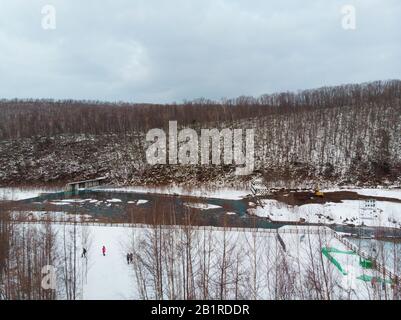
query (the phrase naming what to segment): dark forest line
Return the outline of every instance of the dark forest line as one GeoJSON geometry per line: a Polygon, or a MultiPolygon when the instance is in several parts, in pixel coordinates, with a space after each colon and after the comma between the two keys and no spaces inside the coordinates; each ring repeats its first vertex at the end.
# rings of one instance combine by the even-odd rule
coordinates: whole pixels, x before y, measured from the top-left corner
{"type": "Polygon", "coordinates": [[[177,120],[181,125],[200,124],[214,122],[233,121],[237,120],[303,112],[346,106],[362,109],[373,106],[392,106],[400,104],[401,96],[401,81],[397,80],[379,81],[361,84],[354,84],[306,90],[295,93],[291,92],[263,95],[257,98],[243,96],[233,99],[218,101],[203,99],[177,104],[152,104],[106,103],[98,101],[50,100],[0,100],[0,139],[4,140],[36,136],[51,136],[61,134],[87,134],[126,133],[132,131],[142,131],[154,128],[162,128],[167,126],[169,120],[177,120]]]}
{"type": "Polygon", "coordinates": [[[56,183],[93,178],[106,174],[113,182],[121,184],[151,184],[155,185],[175,183],[191,184],[211,182],[241,185],[256,175],[262,175],[274,186],[324,185],[333,184],[375,185],[380,184],[401,185],[401,81],[393,80],[315,89],[294,93],[282,93],[262,96],[258,98],[244,97],[216,102],[204,99],[180,104],[159,105],[93,102],[83,101],[23,100],[0,100],[0,184],[4,185],[32,183],[56,183]],[[176,120],[180,126],[189,126],[197,130],[201,128],[255,128],[255,170],[252,176],[240,177],[233,175],[234,165],[222,166],[205,165],[193,166],[172,165],[150,166],[144,157],[149,144],[145,140],[146,131],[152,128],[167,128],[169,120],[176,120]]]}

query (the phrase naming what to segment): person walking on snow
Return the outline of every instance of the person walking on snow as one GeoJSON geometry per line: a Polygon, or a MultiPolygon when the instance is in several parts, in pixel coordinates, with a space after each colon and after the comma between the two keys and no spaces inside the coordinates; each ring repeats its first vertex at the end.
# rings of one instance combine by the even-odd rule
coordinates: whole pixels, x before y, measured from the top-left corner
{"type": "Polygon", "coordinates": [[[81,257],[84,258],[86,258],[87,251],[86,248],[83,248],[82,255],[81,257]]]}
{"type": "Polygon", "coordinates": [[[127,261],[127,264],[130,264],[130,253],[127,253],[126,257],[127,261]]]}
{"type": "Polygon", "coordinates": [[[106,254],[106,248],[103,244],[102,251],[104,257],[106,254]]]}

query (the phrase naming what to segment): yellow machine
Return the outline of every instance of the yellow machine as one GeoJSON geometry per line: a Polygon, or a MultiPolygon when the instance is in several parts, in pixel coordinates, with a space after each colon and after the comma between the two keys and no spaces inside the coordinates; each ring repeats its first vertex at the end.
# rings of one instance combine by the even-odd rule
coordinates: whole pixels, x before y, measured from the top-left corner
{"type": "Polygon", "coordinates": [[[318,197],[323,197],[324,195],[324,194],[321,190],[320,192],[318,185],[315,190],[314,195],[318,197]]]}

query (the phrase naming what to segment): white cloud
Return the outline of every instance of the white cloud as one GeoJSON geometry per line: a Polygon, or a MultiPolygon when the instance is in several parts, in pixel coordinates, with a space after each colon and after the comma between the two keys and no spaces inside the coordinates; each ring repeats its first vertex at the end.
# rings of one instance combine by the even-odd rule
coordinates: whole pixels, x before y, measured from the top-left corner
{"type": "Polygon", "coordinates": [[[0,98],[22,97],[121,100],[141,102],[168,102],[201,97],[216,98],[244,95],[258,95],[275,91],[292,90],[344,83],[394,78],[399,78],[401,67],[401,44],[399,40],[401,2],[397,0],[302,1],[292,0],[275,1],[215,0],[132,0],[77,1],[1,0],[0,16],[0,98]],[[57,9],[57,30],[46,31],[41,28],[41,7],[50,3],[57,9]],[[341,8],[345,3],[356,6],[356,31],[345,31],[341,25],[341,8]]]}

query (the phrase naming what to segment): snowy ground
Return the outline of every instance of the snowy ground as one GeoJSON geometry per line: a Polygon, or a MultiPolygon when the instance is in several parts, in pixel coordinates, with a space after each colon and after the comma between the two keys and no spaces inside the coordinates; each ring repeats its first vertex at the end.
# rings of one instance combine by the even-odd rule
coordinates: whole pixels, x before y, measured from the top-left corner
{"type": "Polygon", "coordinates": [[[185,206],[198,209],[205,210],[212,209],[221,208],[220,206],[206,203],[205,203],[188,202],[184,203],[185,206]]]}
{"type": "Polygon", "coordinates": [[[23,188],[5,187],[1,187],[0,190],[0,201],[16,201],[20,200],[33,198],[38,196],[43,193],[49,193],[61,191],[60,189],[52,188],[23,188]]]}
{"type": "MultiPolygon", "coordinates": [[[[121,199],[115,198],[103,200],[100,200],[88,198],[89,199],[64,199],[50,202],[51,204],[61,206],[72,205],[88,203],[94,204],[96,205],[105,204],[105,203],[109,205],[112,204],[118,204],[123,202],[121,199]]],[[[150,201],[148,200],[141,199],[133,201],[129,201],[126,203],[130,204],[134,204],[138,205],[145,204],[150,201]]]]}
{"type": "Polygon", "coordinates": [[[126,253],[124,249],[124,245],[128,238],[130,233],[129,228],[115,227],[105,227],[91,226],[88,231],[91,236],[92,247],[88,251],[88,265],[89,265],[87,278],[83,287],[83,299],[88,300],[123,299],[131,299],[135,297],[136,290],[134,280],[130,269],[125,257],[126,253]],[[101,249],[103,245],[106,247],[106,256],[103,256],[101,249]]]}
{"type": "MultiPolygon", "coordinates": [[[[200,239],[209,238],[213,248],[212,259],[212,267],[220,265],[221,256],[219,251],[222,247],[222,242],[227,241],[226,247],[229,254],[228,259],[235,257],[240,257],[242,272],[258,280],[253,289],[249,289],[252,285],[250,280],[244,279],[243,287],[239,288],[250,295],[242,297],[246,299],[269,299],[274,298],[273,293],[269,292],[270,281],[275,281],[274,271],[278,269],[275,265],[279,257],[284,257],[288,268],[296,283],[302,288],[304,279],[297,278],[299,274],[307,274],[313,260],[315,264],[323,263],[333,282],[332,297],[340,298],[351,289],[355,290],[351,298],[366,299],[371,297],[369,284],[356,278],[362,275],[375,276],[375,271],[363,269],[359,264],[359,259],[358,255],[338,254],[333,254],[343,267],[346,273],[342,274],[325,256],[320,263],[317,253],[324,247],[347,251],[346,247],[339,241],[332,236],[332,231],[327,229],[327,234],[318,233],[325,229],[314,227],[282,227],[279,232],[284,243],[285,251],[277,241],[277,235],[275,231],[238,229],[225,231],[221,228],[194,228],[193,240],[195,245],[200,239]]],[[[133,239],[139,240],[147,239],[145,234],[151,230],[147,227],[120,227],[90,226],[78,225],[78,236],[85,233],[89,235],[88,256],[87,260],[79,256],[81,274],[79,298],[89,300],[118,299],[140,299],[138,285],[132,265],[127,264],[126,257],[133,239]],[[102,246],[106,246],[106,256],[102,256],[102,246]]],[[[63,230],[69,230],[73,227],[69,225],[54,224],[55,229],[59,235],[63,235],[63,230]]],[[[307,291],[296,293],[301,295],[296,298],[307,298],[307,291]]],[[[78,255],[83,247],[78,239],[78,255]]],[[[229,294],[227,298],[232,298],[229,294]]]]}
{"type": "Polygon", "coordinates": [[[148,202],[148,200],[139,199],[136,203],[137,205],[144,204],[148,202]]]}
{"type": "Polygon", "coordinates": [[[58,205],[62,206],[69,205],[81,204],[87,202],[92,203],[96,203],[99,201],[95,199],[61,199],[63,200],[49,202],[54,205],[58,205]]]}
{"type": "MultiPolygon", "coordinates": [[[[90,227],[90,231],[93,236],[93,247],[90,258],[92,262],[88,275],[87,283],[84,288],[84,299],[120,299],[137,298],[136,282],[134,280],[132,272],[126,264],[124,248],[130,240],[130,236],[133,232],[137,236],[145,232],[145,228],[90,227]],[[106,245],[108,254],[104,258],[101,254],[101,245],[106,245]]],[[[320,235],[307,233],[312,228],[301,228],[297,234],[289,233],[288,227],[284,227],[280,233],[287,249],[289,260],[296,264],[300,261],[307,262],[310,258],[310,249],[311,245],[319,251],[322,246],[333,247],[339,250],[347,251],[346,247],[338,240],[330,236],[321,241],[320,235]]],[[[362,269],[359,265],[359,257],[355,255],[346,255],[338,254],[334,257],[340,262],[347,274],[345,277],[336,268],[332,267],[334,276],[338,278],[339,284],[344,287],[350,286],[354,289],[365,291],[366,283],[355,278],[363,274],[374,275],[374,271],[362,269]]],[[[230,231],[228,238],[238,249],[246,247],[252,237],[252,231],[230,231]]],[[[274,232],[261,232],[258,236],[258,247],[261,253],[268,248],[276,247],[276,238],[274,232]]],[[[218,228],[211,228],[214,241],[221,241],[222,231],[218,228]]],[[[265,268],[268,261],[262,262],[263,256],[259,262],[260,273],[265,268]]],[[[266,298],[268,294],[261,292],[259,298],[266,298]]],[[[367,298],[364,292],[360,297],[367,298]]],[[[303,266],[306,268],[307,263],[303,266]]]]}
{"type": "MultiPolygon", "coordinates": [[[[356,278],[364,275],[369,276],[378,276],[374,270],[362,268],[359,263],[360,259],[358,255],[354,254],[344,254],[343,252],[350,252],[344,244],[334,237],[326,236],[322,236],[318,234],[312,235],[308,235],[308,230],[319,230],[319,227],[306,227],[284,226],[281,230],[280,234],[286,246],[287,254],[293,261],[294,265],[299,261],[313,261],[316,257],[311,256],[310,246],[314,247],[334,249],[342,253],[331,253],[332,257],[339,262],[344,274],[333,264],[329,264],[330,268],[333,272],[333,276],[336,277],[340,286],[348,290],[355,290],[360,293],[358,299],[369,299],[369,293],[368,286],[370,284],[356,278]],[[292,229],[298,229],[299,233],[287,233],[292,229]]],[[[309,266],[308,262],[300,265],[300,272],[305,271],[309,266]]],[[[326,256],[323,261],[327,261],[326,256]]]]}
{"type": "Polygon", "coordinates": [[[44,221],[48,219],[51,221],[66,221],[70,222],[75,221],[80,222],[91,221],[95,221],[91,215],[83,214],[77,215],[79,214],[70,214],[63,211],[12,211],[11,214],[14,219],[18,221],[30,221],[35,220],[35,221],[39,220],[44,221]]]}
{"type": "MultiPolygon", "coordinates": [[[[284,257],[291,276],[295,277],[295,283],[299,284],[298,288],[304,288],[303,278],[297,278],[299,274],[308,274],[311,263],[322,265],[318,260],[323,246],[346,252],[347,248],[328,231],[328,236],[323,237],[312,227],[301,227],[287,226],[279,229],[279,233],[283,241],[285,249],[283,249],[274,230],[263,230],[257,231],[250,229],[194,228],[193,243],[202,249],[202,239],[208,238],[213,247],[212,266],[217,269],[221,265],[222,247],[229,249],[229,259],[234,257],[241,260],[240,271],[244,274],[243,285],[240,289],[244,294],[243,298],[255,298],[259,299],[274,298],[268,287],[275,285],[275,272],[282,269],[282,264],[277,267],[276,262],[284,257]],[[251,278],[258,278],[257,284],[252,287],[251,278]],[[223,246],[224,241],[228,242],[223,246]]],[[[82,291],[80,297],[84,299],[127,299],[140,298],[138,286],[132,266],[127,264],[126,253],[130,251],[130,244],[133,238],[149,244],[147,233],[151,233],[152,228],[146,226],[138,227],[112,227],[89,225],[77,225],[80,232],[85,230],[90,236],[90,247],[88,244],[88,260],[79,257],[82,266],[87,262],[87,273],[82,271],[82,291]],[[107,248],[106,256],[102,255],[101,249],[103,245],[107,248]]],[[[249,213],[269,217],[273,220],[296,221],[303,219],[310,222],[360,224],[360,201],[346,200],[341,203],[311,204],[300,206],[289,206],[274,200],[263,200],[265,207],[249,208],[249,213]]],[[[334,285],[332,291],[336,298],[341,298],[344,290],[348,296],[352,290],[352,298],[366,299],[371,297],[370,284],[356,278],[362,275],[375,276],[375,271],[361,268],[358,255],[335,252],[332,256],[343,266],[344,275],[324,256],[323,263],[329,272],[334,285]]],[[[143,192],[152,192],[232,199],[240,199],[247,195],[247,191],[227,189],[210,191],[205,190],[187,191],[179,188],[163,189],[139,188],[106,189],[110,191],[143,192]]],[[[396,227],[401,227],[401,204],[384,201],[377,201],[377,211],[370,220],[363,220],[363,224],[396,227]]],[[[1,188],[3,200],[15,200],[31,198],[49,190],[1,188]]],[[[365,189],[357,189],[360,194],[401,198],[401,190],[365,189]]],[[[30,211],[21,213],[37,219],[49,216],[55,219],[62,217],[71,218],[68,214],[58,211],[47,213],[30,211]]],[[[93,202],[98,200],[90,199],[66,199],[53,202],[60,205],[72,205],[77,202],[93,202]]],[[[56,230],[60,236],[63,230],[72,228],[71,225],[54,224],[56,230]]],[[[294,293],[290,298],[307,298],[306,291],[294,293]]],[[[187,205],[208,209],[203,203],[187,203],[187,205]]],[[[112,198],[104,201],[111,203],[120,203],[120,199],[112,198]]],[[[185,233],[178,232],[176,240],[180,241],[185,233]]],[[[148,200],[137,200],[134,204],[144,204],[148,200]]],[[[75,216],[81,221],[89,217],[75,216]]],[[[82,250],[83,244],[79,243],[78,253],[82,250]]],[[[388,254],[389,263],[392,264],[392,255],[388,254]]],[[[194,266],[199,267],[199,261],[195,261],[194,266]]],[[[177,250],[177,262],[181,258],[177,250]]],[[[226,298],[232,298],[229,292],[226,298]]],[[[217,282],[218,277],[211,280],[217,282]]],[[[229,277],[233,271],[228,271],[229,277]]],[[[172,234],[169,230],[166,235],[172,234]]]]}
{"type": "MultiPolygon", "coordinates": [[[[324,204],[307,204],[299,206],[293,206],[273,200],[262,200],[264,208],[259,207],[249,209],[248,213],[264,217],[268,217],[275,221],[299,221],[304,219],[306,222],[332,224],[332,223],[341,224],[347,224],[389,227],[401,228],[401,203],[397,203],[386,201],[376,201],[376,210],[361,210],[364,206],[364,201],[354,200],[344,200],[340,203],[329,202],[324,204]]],[[[375,196],[401,198],[401,190],[365,189],[351,190],[356,191],[361,194],[375,196]]]]}

